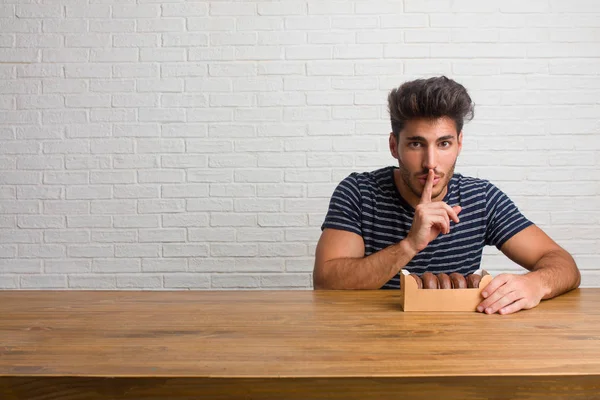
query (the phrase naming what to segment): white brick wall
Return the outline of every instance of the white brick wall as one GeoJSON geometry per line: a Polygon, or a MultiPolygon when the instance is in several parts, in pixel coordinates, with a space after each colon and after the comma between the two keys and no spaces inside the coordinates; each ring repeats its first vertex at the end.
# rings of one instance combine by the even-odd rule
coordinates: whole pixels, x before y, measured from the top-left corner
{"type": "MultiPolygon", "coordinates": [[[[306,0],[206,1],[101,1],[7,0],[0,7],[0,289],[236,289],[309,288],[316,241],[332,190],[347,174],[393,164],[387,149],[388,121],[386,98],[388,91],[408,79],[445,74],[466,85],[476,103],[476,119],[465,127],[465,146],[457,171],[492,180],[512,197],[523,212],[574,254],[583,273],[583,286],[600,286],[600,35],[600,2],[593,0],[553,0],[486,2],[471,0],[327,1],[306,0]]],[[[483,266],[495,273],[520,270],[495,249],[486,247],[483,266]]]]}

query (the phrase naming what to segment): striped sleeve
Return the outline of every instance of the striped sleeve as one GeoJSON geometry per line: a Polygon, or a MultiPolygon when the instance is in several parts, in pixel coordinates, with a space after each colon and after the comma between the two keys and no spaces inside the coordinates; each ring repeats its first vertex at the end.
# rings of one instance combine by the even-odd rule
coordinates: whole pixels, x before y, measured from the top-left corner
{"type": "Polygon", "coordinates": [[[488,183],[486,194],[486,236],[485,241],[486,245],[492,245],[500,249],[504,243],[513,236],[533,223],[526,218],[507,195],[491,183],[488,183]]]}
{"type": "Polygon", "coordinates": [[[362,236],[361,211],[361,197],[358,183],[354,174],[352,174],[338,184],[331,197],[327,214],[323,223],[320,229],[330,228],[348,231],[355,233],[362,236]]]}

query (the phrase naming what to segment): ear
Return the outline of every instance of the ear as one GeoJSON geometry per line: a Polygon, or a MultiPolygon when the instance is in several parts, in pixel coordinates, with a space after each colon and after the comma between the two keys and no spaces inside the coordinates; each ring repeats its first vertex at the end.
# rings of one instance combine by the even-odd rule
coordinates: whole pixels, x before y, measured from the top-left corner
{"type": "Polygon", "coordinates": [[[396,137],[393,132],[390,132],[389,139],[389,147],[391,155],[396,159],[400,158],[399,157],[398,152],[398,142],[396,139],[396,137]]]}
{"type": "Polygon", "coordinates": [[[459,132],[457,137],[458,147],[458,153],[459,155],[462,149],[463,136],[464,136],[462,131],[460,132],[459,132]]]}

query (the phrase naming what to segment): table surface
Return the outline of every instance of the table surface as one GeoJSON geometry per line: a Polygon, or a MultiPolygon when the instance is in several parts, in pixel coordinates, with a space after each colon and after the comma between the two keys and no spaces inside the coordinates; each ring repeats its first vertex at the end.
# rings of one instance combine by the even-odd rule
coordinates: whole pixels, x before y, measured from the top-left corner
{"type": "Polygon", "coordinates": [[[600,289],[579,289],[540,304],[537,308],[510,315],[488,315],[472,312],[403,312],[399,304],[400,293],[395,291],[0,291],[0,376],[172,377],[237,378],[296,378],[403,377],[600,375],[600,289]]]}

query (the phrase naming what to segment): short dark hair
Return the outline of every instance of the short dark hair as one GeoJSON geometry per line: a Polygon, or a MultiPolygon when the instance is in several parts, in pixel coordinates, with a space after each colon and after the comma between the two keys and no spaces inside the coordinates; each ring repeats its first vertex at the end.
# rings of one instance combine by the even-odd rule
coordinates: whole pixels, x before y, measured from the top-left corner
{"type": "Polygon", "coordinates": [[[407,121],[413,119],[436,119],[442,117],[449,117],[455,122],[457,133],[461,132],[465,120],[471,120],[474,115],[474,105],[464,86],[444,76],[425,79],[419,79],[403,83],[400,87],[393,89],[388,96],[388,108],[390,115],[392,131],[397,138],[407,121]]]}

